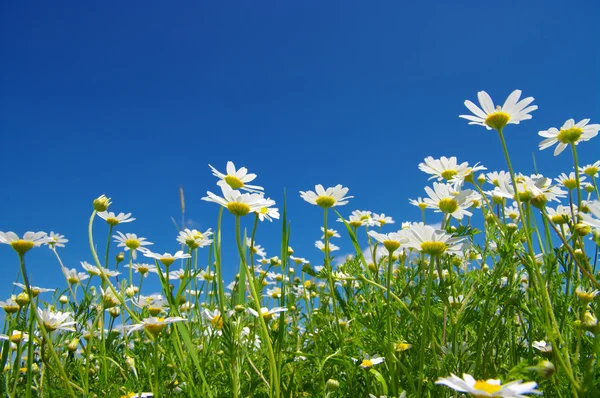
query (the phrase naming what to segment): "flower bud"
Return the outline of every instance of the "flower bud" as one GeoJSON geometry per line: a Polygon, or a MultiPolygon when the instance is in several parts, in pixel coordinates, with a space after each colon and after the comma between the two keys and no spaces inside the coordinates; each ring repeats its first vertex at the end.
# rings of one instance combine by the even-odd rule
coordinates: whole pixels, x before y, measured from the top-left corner
{"type": "Polygon", "coordinates": [[[102,212],[106,211],[111,204],[112,203],[110,199],[111,198],[107,198],[104,194],[99,197],[93,200],[93,208],[98,212],[102,212]]]}
{"type": "Polygon", "coordinates": [[[69,301],[67,296],[63,295],[62,294],[59,298],[59,302],[64,305],[68,303],[68,301],[69,301]]]}
{"type": "Polygon", "coordinates": [[[338,390],[340,386],[338,381],[334,379],[328,379],[326,383],[326,391],[331,392],[329,391],[334,391],[338,390]]]}

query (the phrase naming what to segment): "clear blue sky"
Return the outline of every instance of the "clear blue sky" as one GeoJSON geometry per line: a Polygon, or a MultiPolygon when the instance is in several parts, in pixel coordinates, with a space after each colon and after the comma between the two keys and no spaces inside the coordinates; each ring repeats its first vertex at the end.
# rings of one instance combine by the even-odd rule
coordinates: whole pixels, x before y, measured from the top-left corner
{"type": "MultiPolygon", "coordinates": [[[[86,230],[92,199],[104,192],[114,199],[113,211],[132,212],[137,221],[122,226],[121,231],[137,233],[155,242],[154,251],[177,251],[171,216],[179,215],[178,186],[185,188],[188,216],[198,228],[216,227],[217,206],[200,200],[207,190],[219,191],[207,163],[224,170],[227,159],[258,174],[257,182],[280,204],[286,187],[292,228],[292,242],[297,254],[319,263],[322,259],[313,242],[320,237],[321,210],[302,201],[297,191],[312,189],[317,182],[326,185],[344,184],[356,198],[341,212],[364,208],[392,215],[398,222],[417,220],[420,212],[407,201],[422,194],[427,179],[416,167],[425,156],[458,156],[460,161],[482,162],[491,170],[506,168],[496,134],[458,118],[465,99],[475,100],[477,91],[486,89],[498,103],[518,87],[539,106],[531,120],[505,130],[516,168],[532,173],[531,153],[535,151],[540,171],[551,177],[572,169],[569,151],[554,159],[550,150],[539,152],[537,131],[560,125],[568,118],[599,120],[599,6],[597,1],[433,2],[368,1],[244,2],[152,1],[94,2],[58,1],[44,2],[2,1],[0,15],[0,230],[61,232],[71,241],[61,253],[68,267],[79,267],[79,260],[90,260],[86,230]]],[[[27,259],[34,284],[46,287],[65,286],[58,265],[47,249],[36,249],[27,259]]],[[[7,245],[0,248],[0,299],[6,299],[18,269],[17,257],[7,245]]],[[[260,225],[257,240],[272,255],[278,254],[280,223],[260,225]]],[[[599,138],[579,146],[582,163],[596,161],[600,154],[599,138]]],[[[106,229],[98,222],[96,242],[104,246],[106,229]]],[[[226,256],[230,271],[238,265],[234,253],[226,256]]],[[[224,219],[228,239],[234,222],[231,216],[224,219]]],[[[226,240],[224,250],[235,251],[233,240],[226,240]]],[[[342,253],[351,252],[347,239],[342,253]]]]}

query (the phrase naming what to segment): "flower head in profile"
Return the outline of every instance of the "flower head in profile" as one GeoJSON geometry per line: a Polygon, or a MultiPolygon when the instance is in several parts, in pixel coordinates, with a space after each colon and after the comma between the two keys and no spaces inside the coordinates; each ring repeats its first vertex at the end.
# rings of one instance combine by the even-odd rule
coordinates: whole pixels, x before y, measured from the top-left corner
{"type": "Polygon", "coordinates": [[[208,197],[203,197],[202,200],[216,203],[228,209],[229,212],[236,216],[244,216],[251,212],[259,211],[264,207],[269,207],[269,206],[262,194],[252,193],[242,193],[227,184],[223,184],[221,187],[223,197],[218,196],[211,192],[207,192],[208,197]]]}
{"type": "Polygon", "coordinates": [[[600,165],[600,160],[599,160],[595,162],[596,163],[586,165],[579,168],[581,174],[585,174],[590,177],[595,178],[599,177],[600,165]]]}
{"type": "Polygon", "coordinates": [[[76,268],[71,269],[65,268],[67,267],[62,267],[62,270],[65,277],[69,284],[77,284],[82,283],[80,282],[87,279],[90,277],[89,274],[82,272],[78,272],[76,268]]]}
{"type": "Polygon", "coordinates": [[[142,263],[135,263],[130,265],[128,264],[125,266],[132,268],[135,272],[140,274],[144,277],[147,277],[149,272],[156,272],[156,267],[154,264],[142,263]]]}
{"type": "Polygon", "coordinates": [[[323,208],[327,208],[344,205],[348,203],[348,199],[353,198],[352,196],[344,196],[348,193],[349,189],[339,184],[334,187],[332,187],[325,189],[321,184],[315,185],[315,192],[311,191],[300,191],[301,198],[310,203],[319,206],[323,208]]]}
{"type": "Polygon", "coordinates": [[[29,231],[24,234],[23,239],[13,232],[9,231],[10,232],[0,232],[0,243],[9,244],[19,255],[23,255],[33,247],[37,247],[48,242],[49,239],[46,233],[42,231],[38,232],[33,232],[29,231]]]}
{"type": "Polygon", "coordinates": [[[521,90],[514,90],[508,97],[501,108],[500,106],[495,107],[491,97],[484,91],[477,92],[478,98],[481,108],[468,100],[463,103],[474,115],[461,115],[458,117],[470,120],[469,124],[474,124],[483,126],[490,130],[501,130],[508,124],[518,124],[523,120],[531,119],[532,117],[529,113],[537,109],[537,105],[529,106],[534,99],[532,96],[519,101],[521,94],[521,90]]]}
{"type": "Polygon", "coordinates": [[[48,309],[41,310],[43,309],[38,308],[37,310],[39,318],[42,323],[47,331],[51,332],[56,330],[75,331],[75,330],[72,326],[76,324],[76,322],[72,320],[72,314],[68,312],[55,312],[48,309]]]}
{"type": "Polygon", "coordinates": [[[600,233],[600,201],[594,201],[587,204],[588,210],[589,208],[589,213],[585,213],[581,212],[579,214],[582,219],[582,223],[588,225],[600,233]]]}
{"type": "Polygon", "coordinates": [[[463,238],[454,237],[442,230],[438,230],[422,223],[414,223],[408,228],[400,231],[407,239],[405,246],[427,254],[437,256],[445,253],[452,254],[459,254],[462,249],[462,243],[460,243],[463,238]]]}
{"type": "MultiPolygon", "coordinates": [[[[315,242],[315,247],[324,252],[325,250],[325,243],[320,240],[315,242]]],[[[339,247],[331,243],[329,243],[328,246],[329,252],[331,252],[336,251],[340,249],[339,247]]]]}
{"type": "Polygon", "coordinates": [[[522,381],[514,381],[504,385],[501,384],[500,380],[490,379],[485,381],[481,380],[477,381],[471,375],[463,374],[463,379],[451,373],[451,377],[439,378],[435,383],[444,385],[460,392],[464,392],[476,397],[507,397],[520,398],[527,397],[523,394],[542,394],[536,388],[538,383],[532,382],[522,383],[522,381]]]}
{"type": "MultiPolygon", "coordinates": [[[[55,289],[43,288],[36,286],[30,286],[31,291],[33,296],[35,297],[39,295],[40,293],[53,292],[55,291],[55,289]]],[[[23,289],[26,293],[27,289],[26,285],[17,282],[13,282],[13,286],[14,285],[23,289]]]]}
{"type": "Polygon", "coordinates": [[[408,239],[402,234],[398,232],[394,232],[386,234],[378,233],[374,231],[369,231],[368,234],[383,245],[390,253],[392,253],[399,248],[402,244],[407,242],[408,239]]]}
{"type": "Polygon", "coordinates": [[[251,192],[256,192],[263,191],[263,188],[259,186],[246,184],[256,179],[256,174],[249,174],[247,169],[244,167],[237,169],[232,161],[227,162],[226,170],[227,174],[221,173],[209,164],[214,176],[218,177],[220,180],[216,183],[222,187],[226,185],[230,187],[234,190],[238,190],[239,189],[251,192]]]}
{"type": "Polygon", "coordinates": [[[64,235],[59,234],[52,231],[47,235],[47,241],[42,244],[44,244],[49,246],[49,248],[53,249],[56,247],[63,247],[66,245],[63,245],[69,241],[64,236],[64,235]]]}
{"type": "Polygon", "coordinates": [[[148,318],[144,318],[141,323],[128,326],[128,334],[138,330],[144,329],[146,330],[155,337],[159,335],[160,333],[168,324],[176,322],[184,321],[187,319],[180,317],[171,317],[165,318],[152,317],[148,318]]]}
{"type": "Polygon", "coordinates": [[[419,164],[419,169],[424,172],[431,175],[430,179],[437,178],[438,181],[455,182],[463,181],[477,171],[486,170],[486,168],[477,164],[473,167],[469,167],[468,162],[464,162],[459,165],[456,157],[452,157],[448,158],[443,156],[439,159],[435,159],[431,156],[424,159],[424,162],[419,164]]]}
{"type": "Polygon", "coordinates": [[[360,362],[359,366],[364,369],[369,369],[376,365],[380,364],[384,362],[384,358],[376,354],[376,355],[371,356],[368,354],[364,354],[362,360],[358,360],[353,358],[355,362],[360,362]]]}
{"type": "MultiPolygon", "coordinates": [[[[278,317],[281,312],[283,312],[287,311],[287,308],[280,307],[276,307],[271,309],[265,307],[261,307],[261,316],[266,320],[264,321],[269,321],[278,317]]],[[[260,316],[258,312],[252,308],[247,308],[248,312],[254,316],[256,317],[260,316]]]]}
{"type": "Polygon", "coordinates": [[[167,269],[171,265],[177,260],[191,258],[191,254],[187,253],[183,253],[183,251],[178,251],[174,254],[166,253],[162,254],[156,253],[146,250],[143,255],[146,257],[152,258],[161,262],[167,269]]]}
{"type": "Polygon", "coordinates": [[[124,247],[124,251],[131,251],[133,259],[137,259],[137,251],[141,251],[143,252],[148,249],[144,248],[145,246],[154,244],[145,239],[147,238],[139,237],[135,234],[130,233],[124,234],[117,230],[117,235],[113,235],[113,237],[118,244],[117,247],[124,247]]]}
{"type": "Polygon", "coordinates": [[[110,226],[115,226],[121,223],[126,223],[135,221],[135,218],[131,218],[131,213],[120,213],[116,215],[112,212],[104,211],[97,214],[100,218],[104,219],[110,226]]]}
{"type": "Polygon", "coordinates": [[[5,301],[0,301],[0,308],[2,308],[7,314],[11,314],[15,313],[20,309],[20,305],[15,301],[17,296],[13,295],[11,297],[5,301]]]}
{"type": "Polygon", "coordinates": [[[539,149],[542,150],[546,149],[556,144],[558,144],[554,152],[554,156],[558,155],[570,144],[578,145],[580,142],[589,140],[597,135],[600,129],[600,124],[588,124],[591,119],[584,119],[577,123],[574,122],[574,119],[568,119],[559,130],[553,127],[547,130],[538,132],[540,136],[545,138],[539,145],[539,149]]]}
{"type": "Polygon", "coordinates": [[[392,217],[388,216],[387,217],[384,213],[378,214],[374,213],[376,214],[373,214],[373,219],[379,226],[383,226],[389,224],[394,224],[395,222],[392,217]]]}
{"type": "Polygon", "coordinates": [[[82,269],[83,268],[92,276],[97,276],[104,277],[103,274],[107,277],[114,277],[121,274],[120,273],[120,272],[107,269],[103,267],[97,267],[90,264],[84,261],[81,262],[82,269]]]}
{"type": "Polygon", "coordinates": [[[210,228],[203,233],[195,229],[191,230],[187,228],[179,232],[177,239],[178,242],[189,247],[189,248],[194,249],[201,247],[209,246],[214,240],[208,238],[214,233],[210,228]]]}

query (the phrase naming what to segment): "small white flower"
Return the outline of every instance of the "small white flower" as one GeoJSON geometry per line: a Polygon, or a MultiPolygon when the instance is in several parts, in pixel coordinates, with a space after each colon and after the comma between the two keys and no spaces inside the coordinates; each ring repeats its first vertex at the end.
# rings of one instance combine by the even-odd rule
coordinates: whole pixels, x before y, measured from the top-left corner
{"type": "Polygon", "coordinates": [[[0,232],[0,243],[7,244],[11,246],[15,251],[21,255],[23,255],[33,247],[38,247],[41,245],[49,242],[49,239],[46,233],[42,231],[38,232],[33,232],[29,231],[24,234],[23,238],[19,238],[19,236],[13,232],[0,232]]]}
{"type": "Polygon", "coordinates": [[[262,187],[254,185],[248,185],[247,183],[252,181],[256,178],[256,174],[248,174],[248,171],[244,166],[236,170],[234,163],[230,161],[227,162],[226,170],[227,174],[221,173],[209,164],[214,176],[218,177],[220,179],[216,184],[222,187],[226,185],[235,190],[240,189],[252,192],[263,191],[262,187]]]}
{"type": "Polygon", "coordinates": [[[559,155],[565,148],[571,144],[578,145],[580,142],[587,141],[595,137],[600,129],[600,124],[588,124],[591,119],[584,119],[575,124],[574,119],[568,119],[559,130],[553,127],[545,131],[541,131],[537,134],[545,138],[539,145],[539,149],[542,150],[546,149],[556,144],[558,144],[554,152],[554,156],[559,155]]]}
{"type": "Polygon", "coordinates": [[[138,330],[144,329],[151,333],[153,336],[157,336],[167,325],[171,323],[184,321],[187,319],[180,317],[173,317],[163,318],[151,317],[149,318],[144,318],[141,323],[128,326],[128,334],[138,330]]]}
{"type": "Polygon", "coordinates": [[[262,194],[252,193],[242,193],[227,184],[223,184],[221,187],[223,197],[219,197],[211,192],[207,192],[208,197],[203,197],[202,200],[216,203],[228,209],[228,211],[236,216],[244,216],[251,212],[259,211],[266,206],[266,201],[262,194]]]}
{"type": "Polygon", "coordinates": [[[124,247],[124,250],[127,251],[131,250],[133,259],[137,259],[137,251],[141,251],[143,252],[147,250],[144,246],[150,245],[154,244],[145,239],[147,238],[139,237],[135,234],[128,233],[124,234],[117,230],[117,235],[113,235],[113,237],[118,244],[117,247],[124,247]]]}
{"type": "Polygon", "coordinates": [[[112,212],[105,211],[97,213],[98,216],[106,221],[110,226],[115,226],[121,223],[126,223],[134,221],[136,219],[131,217],[131,213],[120,213],[116,215],[112,212]]]}
{"type": "Polygon", "coordinates": [[[522,394],[541,394],[536,388],[538,383],[532,382],[523,383],[520,381],[514,381],[502,386],[500,380],[491,379],[484,381],[477,381],[470,375],[464,373],[462,379],[452,373],[450,377],[440,378],[435,383],[445,385],[459,392],[465,392],[477,397],[503,397],[522,398],[526,396],[522,394]]]}
{"type": "MultiPolygon", "coordinates": [[[[321,250],[321,251],[325,251],[325,243],[319,240],[315,242],[315,247],[321,250]]],[[[339,247],[331,243],[329,243],[328,246],[329,252],[331,252],[336,251],[340,249],[339,247]]]]}
{"type": "Polygon", "coordinates": [[[46,330],[50,332],[57,330],[74,331],[76,330],[71,326],[76,325],[76,321],[72,321],[72,314],[67,312],[54,312],[47,309],[43,309],[37,308],[37,312],[40,319],[46,330]]]}
{"type": "Polygon", "coordinates": [[[469,124],[474,124],[483,126],[490,130],[494,129],[500,130],[507,124],[518,124],[523,120],[531,119],[532,117],[529,113],[537,109],[536,105],[527,107],[534,99],[532,96],[519,101],[521,94],[521,90],[514,90],[507,98],[502,107],[499,106],[495,107],[491,98],[484,90],[477,93],[481,109],[472,102],[468,100],[464,101],[465,106],[475,115],[461,115],[458,117],[470,120],[469,124]]]}
{"type": "Polygon", "coordinates": [[[348,193],[349,189],[339,185],[325,189],[320,183],[314,187],[316,192],[310,191],[300,191],[301,198],[310,203],[319,206],[323,208],[327,208],[344,205],[348,203],[348,199],[353,198],[352,196],[344,196],[348,193]]]}
{"type": "Polygon", "coordinates": [[[183,253],[183,251],[178,251],[174,254],[166,253],[161,254],[152,252],[147,250],[143,253],[145,257],[147,257],[155,259],[161,262],[165,267],[169,267],[174,262],[177,260],[191,258],[191,254],[187,253],[183,253]]]}

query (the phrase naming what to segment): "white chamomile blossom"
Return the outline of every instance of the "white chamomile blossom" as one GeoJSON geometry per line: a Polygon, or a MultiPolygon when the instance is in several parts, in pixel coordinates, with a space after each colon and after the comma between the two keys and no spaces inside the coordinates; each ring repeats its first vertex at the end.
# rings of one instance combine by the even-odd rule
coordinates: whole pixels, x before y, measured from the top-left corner
{"type": "MultiPolygon", "coordinates": [[[[342,238],[341,237],[338,232],[338,231],[331,229],[328,228],[327,230],[327,234],[328,238],[334,238],[332,237],[340,238],[342,238]]],[[[320,227],[323,234],[321,238],[321,239],[325,239],[325,231],[324,227],[320,227]]]]}
{"type": "Polygon", "coordinates": [[[190,230],[186,228],[178,233],[177,241],[182,244],[186,245],[192,249],[208,246],[214,241],[208,238],[213,234],[210,228],[203,233],[195,229],[190,230]]]}
{"type": "Polygon", "coordinates": [[[521,90],[514,90],[507,98],[502,107],[499,106],[495,107],[491,97],[484,91],[479,91],[477,95],[481,108],[468,100],[464,101],[465,106],[475,115],[461,115],[458,117],[470,120],[469,124],[474,124],[483,126],[490,130],[501,130],[508,124],[519,124],[521,121],[533,118],[529,113],[537,109],[537,105],[528,106],[534,99],[532,96],[519,101],[521,94],[521,90]]]}
{"type": "Polygon", "coordinates": [[[132,268],[135,272],[140,274],[144,277],[147,277],[149,272],[156,272],[156,267],[154,264],[142,263],[135,263],[130,266],[128,263],[126,266],[132,268]]]}
{"type": "Polygon", "coordinates": [[[56,330],[75,331],[75,330],[72,326],[76,324],[76,322],[72,320],[72,314],[67,312],[54,312],[48,309],[43,309],[37,308],[38,316],[45,329],[49,332],[55,331],[56,330]]]}
{"type": "Polygon", "coordinates": [[[425,191],[430,197],[425,199],[425,202],[429,208],[435,209],[435,212],[442,212],[460,220],[464,217],[464,215],[470,216],[473,214],[467,210],[472,204],[472,190],[456,191],[450,184],[434,183],[433,190],[429,187],[425,187],[425,191]]]}
{"type": "Polygon", "coordinates": [[[117,230],[117,235],[113,235],[113,237],[118,244],[117,247],[124,247],[124,250],[127,251],[131,250],[132,255],[133,259],[137,259],[137,251],[143,251],[148,250],[143,246],[152,245],[153,243],[146,240],[147,238],[139,237],[135,234],[129,233],[124,234],[117,230]]]}
{"type": "Polygon", "coordinates": [[[28,342],[29,338],[28,334],[18,330],[13,330],[10,336],[8,335],[0,334],[0,341],[5,340],[7,340],[15,344],[23,342],[28,342]]]}
{"type": "Polygon", "coordinates": [[[64,235],[59,234],[52,231],[47,235],[47,240],[44,244],[49,246],[49,248],[53,249],[56,247],[63,247],[66,245],[63,245],[69,241],[64,236],[64,235]]]}
{"type": "Polygon", "coordinates": [[[69,284],[77,284],[82,283],[80,282],[87,279],[90,277],[89,274],[82,272],[78,272],[77,269],[67,269],[66,267],[62,267],[62,270],[65,277],[69,284]]]}
{"type": "Polygon", "coordinates": [[[165,267],[169,267],[172,264],[177,260],[191,258],[191,254],[187,253],[183,253],[183,251],[178,251],[174,254],[166,253],[161,254],[152,252],[148,250],[144,251],[144,256],[147,257],[152,258],[161,262],[165,267]]]}
{"type": "Polygon", "coordinates": [[[582,223],[588,225],[600,233],[600,201],[594,201],[587,204],[588,210],[589,208],[589,213],[582,213],[584,212],[579,213],[582,219],[582,223]]]}
{"type": "Polygon", "coordinates": [[[163,318],[151,317],[149,318],[144,318],[141,323],[128,326],[128,334],[138,330],[144,329],[154,336],[158,336],[163,329],[169,324],[176,322],[184,321],[187,319],[180,317],[173,317],[163,318]]]}
{"type": "Polygon", "coordinates": [[[546,341],[543,340],[539,341],[534,341],[531,346],[541,352],[547,353],[552,352],[552,347],[551,343],[547,343],[546,341]]]}
{"type": "Polygon", "coordinates": [[[418,199],[409,199],[409,203],[420,208],[422,210],[426,209],[428,206],[426,202],[420,197],[416,198],[418,199]]]}
{"type": "Polygon", "coordinates": [[[439,159],[435,159],[431,156],[424,159],[424,163],[419,163],[419,169],[424,172],[431,175],[430,179],[437,178],[438,181],[445,181],[449,182],[456,177],[461,177],[458,179],[464,181],[465,178],[477,171],[485,170],[486,168],[477,164],[470,168],[467,161],[460,164],[457,163],[457,157],[452,157],[448,158],[443,156],[439,159]]]}
{"type": "Polygon", "coordinates": [[[117,271],[112,271],[108,269],[101,267],[97,267],[90,264],[84,261],[81,262],[82,269],[83,268],[92,276],[103,276],[103,274],[107,276],[108,277],[114,277],[121,274],[117,271]]]}
{"type": "Polygon", "coordinates": [[[269,207],[275,205],[275,201],[268,198],[266,198],[263,206],[259,209],[254,211],[257,216],[258,216],[260,221],[264,221],[266,219],[272,222],[273,219],[279,219],[280,217],[279,211],[277,208],[269,207]]]}
{"type": "Polygon", "coordinates": [[[0,243],[7,244],[11,246],[19,255],[23,255],[33,247],[38,247],[43,244],[48,243],[49,239],[46,233],[42,231],[38,232],[33,232],[29,231],[24,234],[23,239],[13,232],[0,232],[0,243]]]}
{"type": "Polygon", "coordinates": [[[246,238],[246,246],[247,246],[249,250],[251,250],[253,255],[256,255],[262,257],[266,257],[266,252],[262,246],[256,243],[256,241],[253,242],[251,238],[246,238]]]}
{"type": "Polygon", "coordinates": [[[596,178],[599,176],[600,166],[600,160],[599,160],[595,162],[596,163],[586,165],[579,168],[581,174],[585,174],[590,177],[592,178],[596,178]]]}
{"type": "MultiPolygon", "coordinates": [[[[264,321],[268,321],[272,319],[276,319],[279,315],[279,313],[287,311],[287,308],[280,307],[276,307],[271,309],[265,307],[261,307],[261,316],[266,320],[264,321]]],[[[254,316],[257,317],[259,316],[258,312],[252,308],[247,308],[248,312],[254,316]]]]}
{"type": "Polygon", "coordinates": [[[373,214],[373,221],[379,224],[379,226],[383,226],[389,224],[394,224],[395,222],[392,217],[388,216],[387,217],[384,213],[378,214],[374,213],[376,214],[373,214]]]}
{"type": "Polygon", "coordinates": [[[401,230],[403,235],[408,239],[404,245],[408,248],[412,248],[418,251],[431,255],[439,256],[445,253],[452,254],[457,254],[461,252],[463,244],[459,242],[464,238],[454,237],[444,231],[436,229],[422,223],[415,223],[410,228],[401,230]]]}
{"type": "Polygon", "coordinates": [[[559,155],[565,148],[571,144],[577,145],[583,141],[587,141],[595,137],[600,129],[600,124],[588,124],[591,119],[584,119],[575,124],[574,119],[568,119],[559,130],[559,129],[553,127],[545,131],[541,131],[537,134],[545,138],[539,145],[539,149],[542,150],[546,149],[556,144],[558,144],[554,152],[554,156],[559,155]]]}
{"type": "Polygon", "coordinates": [[[15,313],[20,310],[20,305],[15,301],[17,296],[13,295],[11,297],[5,301],[0,301],[0,308],[2,308],[7,314],[11,314],[15,313]]]}
{"type": "Polygon", "coordinates": [[[226,170],[227,174],[221,173],[209,164],[214,176],[218,177],[220,179],[217,184],[222,187],[226,185],[230,187],[234,190],[242,189],[251,192],[263,191],[263,188],[259,186],[246,184],[256,179],[256,174],[248,174],[247,168],[243,167],[236,170],[234,163],[230,161],[227,162],[226,170]]]}
{"type": "Polygon", "coordinates": [[[344,196],[348,193],[349,189],[339,184],[334,187],[332,187],[325,189],[321,184],[315,185],[315,192],[311,191],[300,191],[301,198],[310,203],[324,208],[328,208],[347,204],[349,199],[353,198],[353,196],[344,196]]]}
{"type": "MultiPolygon", "coordinates": [[[[369,369],[376,365],[380,364],[384,362],[384,358],[376,354],[376,355],[371,356],[367,354],[364,354],[363,358],[360,362],[359,366],[364,369],[369,369]]],[[[359,362],[359,360],[353,358],[354,362],[359,362]]]]}
{"type": "Polygon", "coordinates": [[[170,271],[168,275],[168,279],[171,280],[183,280],[186,276],[186,270],[184,269],[177,269],[179,270],[170,271]]]}
{"type": "Polygon", "coordinates": [[[538,383],[532,382],[522,383],[522,381],[514,381],[504,385],[501,384],[500,380],[490,379],[485,381],[481,380],[475,380],[471,375],[463,374],[463,379],[451,373],[451,377],[439,378],[435,383],[444,385],[460,392],[464,392],[476,397],[501,397],[522,398],[526,396],[522,394],[541,394],[536,388],[538,383]]]}
{"type": "MultiPolygon", "coordinates": [[[[567,223],[571,219],[572,213],[570,206],[558,205],[555,209],[550,207],[546,207],[546,211],[553,223],[558,225],[567,223]]],[[[577,216],[577,207],[573,204],[573,211],[577,216]]]]}
{"type": "Polygon", "coordinates": [[[407,238],[399,232],[394,232],[386,234],[378,233],[374,231],[369,231],[368,234],[383,245],[391,254],[398,249],[402,244],[407,242],[407,238]]]}
{"type": "Polygon", "coordinates": [[[223,317],[218,309],[211,311],[207,309],[206,308],[203,312],[203,317],[207,320],[209,321],[210,325],[213,329],[222,330],[224,321],[223,317]]]}
{"type": "MultiPolygon", "coordinates": [[[[576,175],[574,172],[570,172],[568,175],[565,173],[561,173],[558,178],[555,179],[556,181],[557,182],[569,190],[572,190],[577,188],[577,184],[576,175]]],[[[580,175],[579,177],[579,181],[580,183],[586,180],[586,176],[584,175],[580,175]]]]}
{"type": "MultiPolygon", "coordinates": [[[[53,292],[55,291],[55,289],[43,288],[35,286],[30,285],[29,289],[30,288],[32,293],[34,297],[38,296],[40,293],[53,292]]],[[[27,291],[27,289],[26,285],[20,283],[14,282],[12,284],[24,290],[22,291],[27,291]]]]}
{"type": "Polygon", "coordinates": [[[264,207],[268,205],[262,194],[252,193],[243,193],[230,187],[230,186],[224,183],[221,187],[223,197],[219,197],[211,192],[207,192],[208,197],[203,197],[202,200],[216,203],[228,209],[229,212],[236,216],[244,216],[251,212],[259,211],[264,207]]]}
{"type": "Polygon", "coordinates": [[[111,226],[115,226],[122,223],[127,223],[135,221],[136,219],[131,217],[131,213],[120,213],[116,215],[112,212],[105,211],[97,213],[98,216],[103,219],[111,226]]]}
{"type": "Polygon", "coordinates": [[[500,181],[510,181],[511,177],[509,173],[505,171],[494,171],[486,174],[487,181],[491,184],[495,186],[499,186],[500,185],[500,181]]]}
{"type": "Polygon", "coordinates": [[[202,270],[199,271],[197,277],[198,280],[210,282],[214,280],[215,276],[215,273],[211,271],[209,266],[207,266],[206,269],[202,270]]]}
{"type": "MultiPolygon", "coordinates": [[[[322,251],[325,251],[325,243],[319,240],[315,242],[315,247],[322,251]]],[[[331,252],[339,250],[339,247],[331,243],[329,243],[328,246],[329,252],[331,252]]]]}

